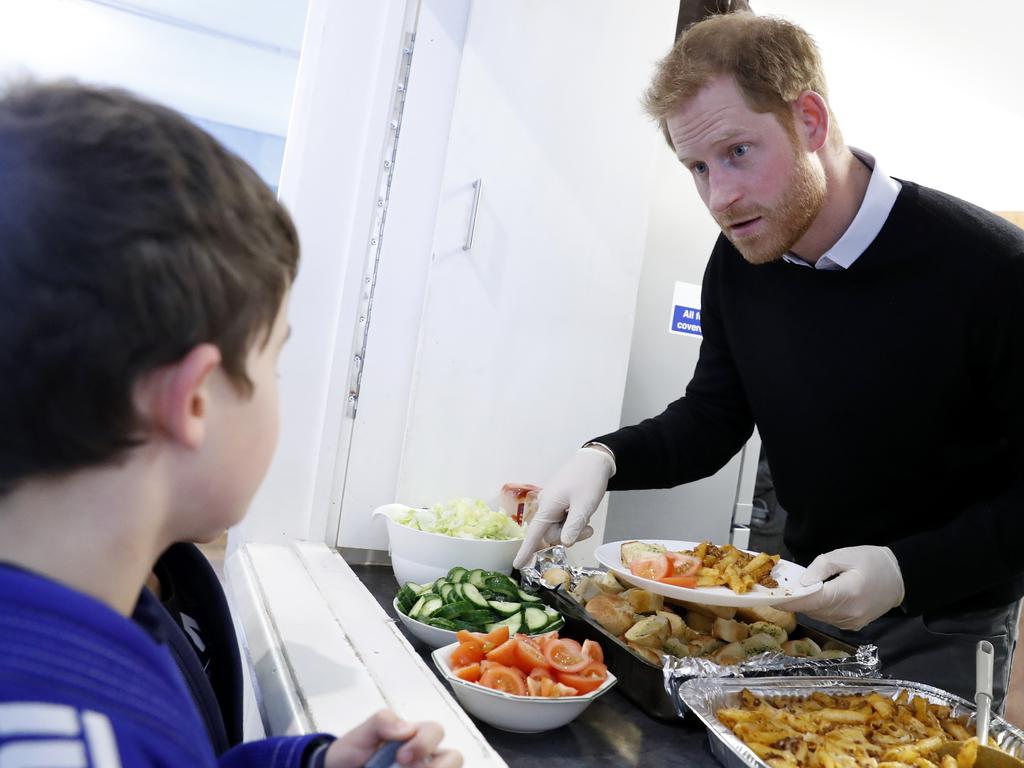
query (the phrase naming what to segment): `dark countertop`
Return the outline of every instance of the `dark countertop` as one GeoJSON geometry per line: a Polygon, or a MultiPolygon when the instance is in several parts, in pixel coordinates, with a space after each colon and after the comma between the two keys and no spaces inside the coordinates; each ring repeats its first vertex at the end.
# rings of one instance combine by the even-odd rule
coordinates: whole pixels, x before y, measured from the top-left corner
{"type": "MultiPolygon", "coordinates": [[[[614,689],[596,701],[578,718],[567,726],[539,734],[515,734],[502,731],[476,720],[475,724],[502,758],[513,768],[536,766],[541,759],[545,768],[570,768],[576,766],[606,766],[610,768],[642,766],[690,766],[694,768],[721,768],[709,750],[705,728],[693,718],[670,724],[648,717],[614,689]]],[[[392,602],[398,586],[389,566],[354,565],[353,570],[389,615],[394,616],[392,602]]],[[[430,657],[430,648],[406,632],[406,637],[438,676],[430,657]]]]}

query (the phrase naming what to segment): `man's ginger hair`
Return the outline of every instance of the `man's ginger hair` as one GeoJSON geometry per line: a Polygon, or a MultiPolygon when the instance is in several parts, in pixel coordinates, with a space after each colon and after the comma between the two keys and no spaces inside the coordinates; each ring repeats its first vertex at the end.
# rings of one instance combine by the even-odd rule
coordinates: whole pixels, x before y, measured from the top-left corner
{"type": "MultiPolygon", "coordinates": [[[[783,19],[740,11],[709,17],[692,25],[681,34],[667,56],[659,62],[652,83],[642,100],[647,112],[658,121],[669,146],[675,149],[665,121],[712,79],[723,75],[733,77],[749,108],[760,113],[773,113],[792,136],[794,131],[791,105],[803,91],[814,91],[828,103],[826,81],[819,51],[812,37],[800,27],[783,19]]],[[[841,143],[842,139],[833,115],[829,107],[830,141],[841,143]]]]}

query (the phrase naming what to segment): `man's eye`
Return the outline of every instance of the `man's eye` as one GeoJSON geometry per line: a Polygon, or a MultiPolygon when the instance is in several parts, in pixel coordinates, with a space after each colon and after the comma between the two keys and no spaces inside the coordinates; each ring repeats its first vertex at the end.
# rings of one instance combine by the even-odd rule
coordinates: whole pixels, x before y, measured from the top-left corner
{"type": "Polygon", "coordinates": [[[732,152],[735,157],[741,157],[747,154],[751,146],[747,144],[741,144],[733,147],[732,152]]]}
{"type": "Polygon", "coordinates": [[[692,164],[694,165],[691,168],[692,172],[697,175],[702,175],[706,172],[707,168],[706,164],[701,162],[692,164]]]}

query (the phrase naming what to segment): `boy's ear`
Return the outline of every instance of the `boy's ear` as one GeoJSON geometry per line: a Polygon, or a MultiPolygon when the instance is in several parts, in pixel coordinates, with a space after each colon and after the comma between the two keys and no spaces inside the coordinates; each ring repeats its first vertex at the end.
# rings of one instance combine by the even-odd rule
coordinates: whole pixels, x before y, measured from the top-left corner
{"type": "Polygon", "coordinates": [[[138,393],[141,409],[147,422],[155,429],[186,447],[194,450],[200,447],[205,436],[210,400],[209,375],[221,364],[220,350],[212,344],[204,343],[196,346],[177,362],[154,371],[143,382],[138,393]]]}

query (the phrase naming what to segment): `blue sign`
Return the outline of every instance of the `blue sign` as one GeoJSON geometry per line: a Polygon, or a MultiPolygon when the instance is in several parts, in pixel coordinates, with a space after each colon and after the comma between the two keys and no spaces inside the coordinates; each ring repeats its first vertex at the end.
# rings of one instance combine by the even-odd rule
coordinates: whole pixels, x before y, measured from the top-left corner
{"type": "Polygon", "coordinates": [[[701,323],[701,310],[698,308],[676,305],[674,307],[671,331],[677,333],[683,333],[698,336],[702,336],[701,323]]]}

